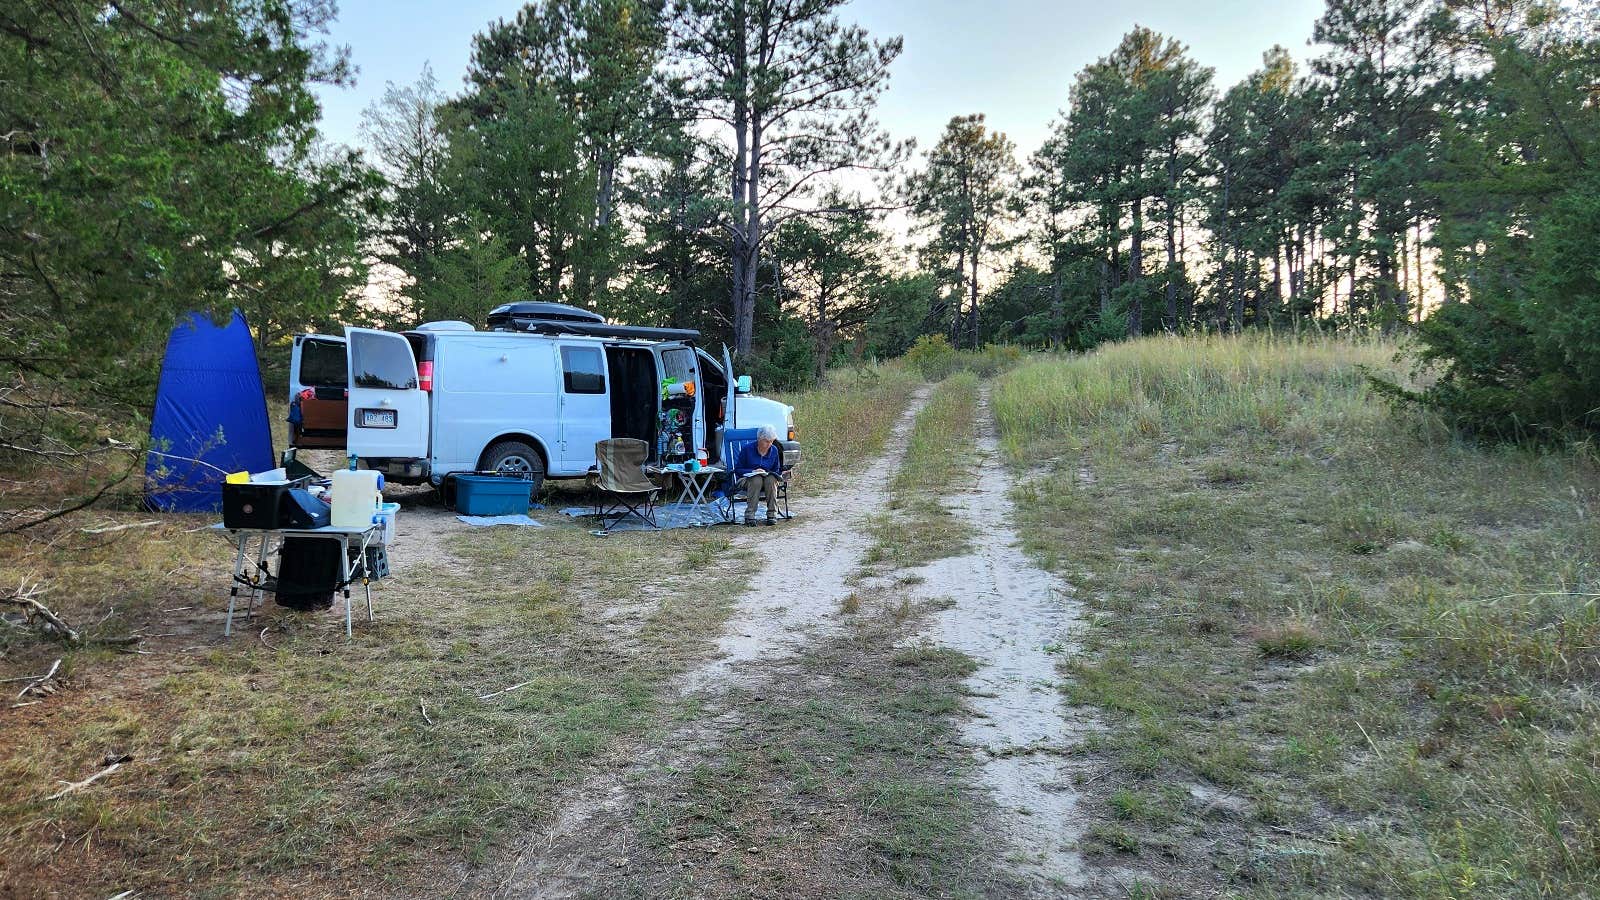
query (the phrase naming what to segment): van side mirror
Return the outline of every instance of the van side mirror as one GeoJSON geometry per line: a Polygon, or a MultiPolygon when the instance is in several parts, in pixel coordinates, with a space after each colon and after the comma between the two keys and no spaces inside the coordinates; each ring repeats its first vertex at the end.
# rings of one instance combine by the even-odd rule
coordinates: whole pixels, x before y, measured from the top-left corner
{"type": "Polygon", "coordinates": [[[747,394],[751,392],[752,388],[752,380],[750,374],[736,376],[736,389],[738,393],[743,393],[747,394]]]}

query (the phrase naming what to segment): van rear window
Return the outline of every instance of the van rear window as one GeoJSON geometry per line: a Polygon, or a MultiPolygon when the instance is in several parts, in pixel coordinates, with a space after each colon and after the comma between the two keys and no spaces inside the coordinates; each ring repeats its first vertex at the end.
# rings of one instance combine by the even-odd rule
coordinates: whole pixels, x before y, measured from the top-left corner
{"type": "Polygon", "coordinates": [[[600,349],[591,347],[561,347],[561,353],[565,392],[575,394],[602,394],[606,393],[604,360],[600,349]]]}
{"type": "Polygon", "coordinates": [[[302,343],[300,361],[299,381],[303,386],[347,387],[346,352],[344,343],[308,340],[302,343]]]}
{"type": "Polygon", "coordinates": [[[356,387],[381,389],[408,390],[418,388],[414,356],[409,343],[398,335],[375,334],[358,332],[351,335],[352,370],[355,374],[356,387]]]}

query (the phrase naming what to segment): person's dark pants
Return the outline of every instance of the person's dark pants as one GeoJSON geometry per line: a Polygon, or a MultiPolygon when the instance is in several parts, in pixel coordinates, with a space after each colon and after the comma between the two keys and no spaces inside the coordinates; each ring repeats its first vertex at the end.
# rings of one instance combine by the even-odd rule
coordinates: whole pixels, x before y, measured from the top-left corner
{"type": "Polygon", "coordinates": [[[777,502],[779,479],[775,475],[768,474],[763,476],[747,476],[745,483],[747,498],[745,514],[745,521],[751,521],[755,516],[759,500],[764,496],[767,508],[767,516],[768,520],[777,518],[777,502]]]}

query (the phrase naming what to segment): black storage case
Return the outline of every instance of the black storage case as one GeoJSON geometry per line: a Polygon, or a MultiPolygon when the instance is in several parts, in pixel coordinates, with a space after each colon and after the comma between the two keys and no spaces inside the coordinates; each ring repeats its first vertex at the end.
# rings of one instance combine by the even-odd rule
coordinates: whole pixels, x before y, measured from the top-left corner
{"type": "Polygon", "coordinates": [[[306,504],[314,502],[303,489],[311,482],[310,476],[279,483],[223,483],[222,490],[224,527],[232,529],[261,529],[318,527],[307,523],[315,520],[314,507],[306,504]],[[289,497],[292,492],[302,496],[298,498],[289,497]]]}

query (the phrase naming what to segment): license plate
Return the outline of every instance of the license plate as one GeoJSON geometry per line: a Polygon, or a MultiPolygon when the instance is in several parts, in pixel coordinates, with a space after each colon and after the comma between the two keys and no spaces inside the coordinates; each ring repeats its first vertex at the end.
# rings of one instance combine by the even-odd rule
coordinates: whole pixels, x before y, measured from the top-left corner
{"type": "Polygon", "coordinates": [[[358,423],[360,427],[393,429],[397,427],[397,411],[386,409],[359,409],[358,414],[358,423]]]}

